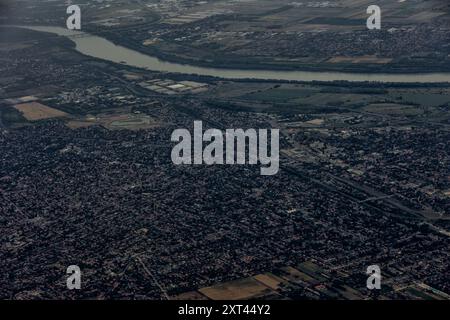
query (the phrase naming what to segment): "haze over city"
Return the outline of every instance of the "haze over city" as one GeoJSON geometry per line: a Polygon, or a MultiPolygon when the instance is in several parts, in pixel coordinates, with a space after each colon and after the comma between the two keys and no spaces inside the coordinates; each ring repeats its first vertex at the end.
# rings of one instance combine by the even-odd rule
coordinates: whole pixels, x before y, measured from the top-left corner
{"type": "Polygon", "coordinates": [[[113,300],[449,300],[450,296],[449,268],[450,220],[450,6],[447,1],[337,0],[214,0],[204,1],[170,0],[38,1],[0,1],[0,270],[0,300],[69,300],[78,299],[113,300]],[[80,15],[66,10],[71,4],[80,8],[80,15]],[[71,15],[81,23],[70,31],[71,15]],[[372,4],[381,10],[367,13],[372,4]],[[379,25],[369,26],[370,15],[379,25]]]}

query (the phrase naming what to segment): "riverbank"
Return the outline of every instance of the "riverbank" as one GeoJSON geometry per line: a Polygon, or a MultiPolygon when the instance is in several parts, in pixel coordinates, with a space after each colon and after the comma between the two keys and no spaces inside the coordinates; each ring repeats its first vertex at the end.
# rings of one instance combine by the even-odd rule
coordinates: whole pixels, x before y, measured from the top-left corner
{"type": "Polygon", "coordinates": [[[126,47],[137,51],[143,54],[154,56],[163,61],[179,64],[183,64],[207,68],[235,69],[246,70],[277,71],[294,71],[317,72],[335,72],[365,74],[369,73],[374,74],[424,74],[431,73],[450,72],[450,64],[430,64],[424,65],[418,62],[409,64],[391,63],[386,64],[368,63],[331,63],[323,62],[315,64],[308,63],[308,64],[298,62],[292,63],[286,62],[266,61],[251,59],[247,57],[226,57],[219,59],[191,59],[161,50],[157,44],[148,46],[140,45],[127,39],[108,32],[96,32],[93,30],[89,30],[90,33],[107,39],[117,45],[126,47]]]}
{"type": "Polygon", "coordinates": [[[208,76],[226,79],[238,79],[295,81],[306,82],[322,81],[327,82],[339,81],[362,82],[399,83],[450,83],[450,73],[405,74],[355,73],[333,72],[291,71],[262,70],[244,69],[228,69],[199,67],[194,65],[173,63],[162,60],[155,56],[147,55],[135,50],[115,44],[107,39],[81,32],[75,32],[59,27],[16,26],[32,30],[51,33],[70,38],[76,45],[76,50],[85,55],[116,63],[125,63],[130,66],[136,67],[158,72],[186,74],[192,74],[202,76],[208,76]]]}

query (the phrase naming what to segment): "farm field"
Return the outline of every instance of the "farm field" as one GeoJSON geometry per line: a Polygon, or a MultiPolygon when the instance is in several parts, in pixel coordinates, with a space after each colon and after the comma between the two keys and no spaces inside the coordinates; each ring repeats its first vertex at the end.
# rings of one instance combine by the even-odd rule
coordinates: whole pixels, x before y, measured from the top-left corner
{"type": "Polygon", "coordinates": [[[70,115],[64,112],[44,105],[37,102],[32,102],[28,103],[19,104],[14,106],[15,109],[21,112],[28,121],[35,121],[54,118],[68,117],[70,115]]]}

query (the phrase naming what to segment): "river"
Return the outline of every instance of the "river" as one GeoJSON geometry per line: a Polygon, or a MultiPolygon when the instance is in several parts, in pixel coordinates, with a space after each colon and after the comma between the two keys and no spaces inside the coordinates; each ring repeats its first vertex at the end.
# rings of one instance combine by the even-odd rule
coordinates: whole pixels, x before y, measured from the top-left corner
{"type": "Polygon", "coordinates": [[[68,37],[75,42],[77,51],[83,54],[97,58],[117,63],[125,63],[128,65],[154,71],[212,76],[228,79],[257,79],[270,80],[303,81],[335,81],[340,80],[361,82],[362,81],[405,83],[411,83],[415,82],[426,83],[450,82],[450,73],[408,74],[383,74],[324,72],[290,71],[250,70],[230,69],[199,67],[186,64],[180,64],[163,61],[155,57],[141,53],[113,43],[103,38],[78,31],[73,31],[60,27],[38,26],[20,26],[20,27],[38,31],[47,32],[68,37]]]}

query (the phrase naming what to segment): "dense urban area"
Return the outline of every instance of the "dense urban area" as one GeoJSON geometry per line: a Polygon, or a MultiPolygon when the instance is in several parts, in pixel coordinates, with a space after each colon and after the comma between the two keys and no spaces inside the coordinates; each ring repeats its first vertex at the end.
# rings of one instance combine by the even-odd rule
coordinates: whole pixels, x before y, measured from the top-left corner
{"type": "MultiPolygon", "coordinates": [[[[11,25],[65,25],[67,3],[63,1],[21,1],[2,2],[0,9],[0,263],[0,299],[450,299],[449,267],[450,263],[450,83],[421,83],[419,74],[416,83],[319,82],[236,79],[153,71],[81,55],[70,38],[11,25]],[[178,128],[192,128],[195,120],[202,120],[205,128],[280,128],[280,172],[274,176],[260,176],[259,166],[175,166],[171,159],[171,133],[178,128]],[[77,264],[83,272],[83,290],[66,289],[66,267],[77,264]],[[366,268],[378,264],[382,271],[382,290],[370,291],[366,286],[366,268]]],[[[138,51],[172,61],[207,66],[262,69],[337,70],[364,72],[442,72],[450,70],[450,9],[447,1],[378,1],[386,13],[384,29],[368,34],[365,24],[367,1],[208,1],[80,1],[87,31],[138,51]]]]}

